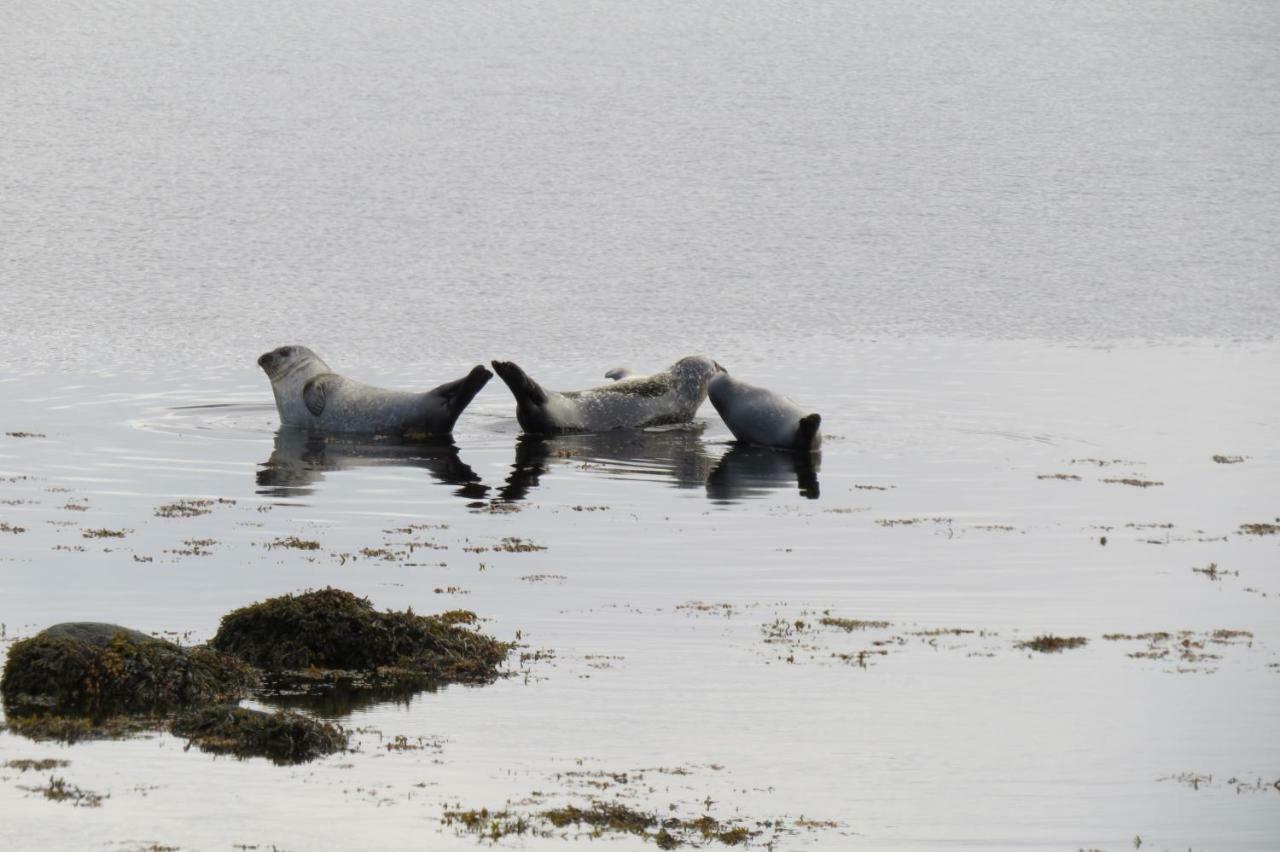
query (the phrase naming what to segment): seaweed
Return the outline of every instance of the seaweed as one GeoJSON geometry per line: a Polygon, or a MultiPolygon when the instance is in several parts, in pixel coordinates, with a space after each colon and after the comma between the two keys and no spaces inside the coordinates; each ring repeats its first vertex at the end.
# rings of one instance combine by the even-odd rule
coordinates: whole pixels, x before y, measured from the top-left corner
{"type": "Polygon", "coordinates": [[[436,616],[420,616],[411,612],[376,611],[369,600],[332,587],[296,595],[285,595],[241,608],[225,615],[209,646],[236,656],[265,671],[274,685],[286,687],[336,683],[373,688],[412,684],[426,686],[454,683],[491,683],[512,646],[459,625],[474,623],[476,616],[466,611],[453,611],[436,616]]]}
{"type": "Polygon", "coordinates": [[[553,836],[548,830],[538,828],[539,824],[559,830],[570,828],[583,829],[592,837],[603,837],[607,833],[630,835],[652,842],[660,849],[673,849],[687,844],[696,846],[712,840],[725,845],[742,845],[759,832],[740,826],[731,826],[707,815],[692,819],[670,817],[661,820],[657,814],[641,812],[621,803],[593,800],[585,807],[569,805],[530,815],[518,814],[508,810],[492,811],[486,808],[475,810],[446,810],[441,817],[443,823],[495,842],[508,834],[532,834],[542,836],[553,836]]]}
{"type": "Polygon", "coordinates": [[[1077,648],[1087,644],[1087,637],[1061,637],[1050,634],[1037,636],[1030,640],[1015,643],[1015,647],[1045,653],[1059,653],[1064,650],[1077,648]]]}
{"type": "Polygon", "coordinates": [[[232,754],[238,757],[263,756],[280,765],[301,763],[345,749],[348,742],[348,734],[340,727],[295,713],[282,711],[270,713],[229,705],[221,705],[200,709],[177,717],[171,727],[172,734],[189,739],[188,747],[193,744],[203,751],[219,754],[232,754]]]}
{"type": "Polygon", "coordinates": [[[228,655],[205,648],[185,648],[112,625],[61,625],[12,645],[0,681],[0,691],[9,718],[26,714],[80,716],[96,721],[118,714],[159,714],[190,705],[237,698],[258,682],[255,673],[244,663],[228,655]],[[90,633],[75,633],[77,627],[90,627],[111,638],[95,642],[90,633]]]}

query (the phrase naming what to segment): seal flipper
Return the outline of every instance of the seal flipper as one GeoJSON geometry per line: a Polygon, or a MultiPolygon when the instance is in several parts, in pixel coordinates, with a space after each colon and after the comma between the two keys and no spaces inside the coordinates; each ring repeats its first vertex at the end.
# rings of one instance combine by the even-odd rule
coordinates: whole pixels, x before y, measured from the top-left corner
{"type": "Polygon", "coordinates": [[[478,393],[492,377],[492,373],[482,365],[476,365],[468,375],[460,379],[440,385],[428,393],[443,398],[450,413],[455,420],[470,403],[478,393]]]}
{"type": "Polygon", "coordinates": [[[516,415],[518,423],[525,432],[532,434],[551,434],[565,430],[548,415],[547,405],[550,400],[548,393],[535,381],[528,376],[519,366],[511,362],[493,361],[494,370],[509,387],[517,403],[516,415]]]}
{"type": "Polygon", "coordinates": [[[800,419],[798,424],[797,439],[797,449],[811,451],[816,450],[820,442],[819,430],[821,423],[821,416],[817,413],[812,413],[800,419]]]}
{"type": "Polygon", "coordinates": [[[303,400],[308,410],[316,417],[320,417],[326,406],[328,390],[333,381],[340,378],[334,373],[323,373],[308,380],[302,390],[303,400]]]}
{"type": "Polygon", "coordinates": [[[630,376],[634,375],[634,371],[625,367],[616,367],[605,373],[605,377],[617,381],[621,380],[630,376]]]}
{"type": "Polygon", "coordinates": [[[494,370],[508,386],[519,405],[531,404],[540,406],[545,404],[548,398],[546,393],[537,382],[532,379],[515,363],[494,360],[492,364],[494,370]]]}

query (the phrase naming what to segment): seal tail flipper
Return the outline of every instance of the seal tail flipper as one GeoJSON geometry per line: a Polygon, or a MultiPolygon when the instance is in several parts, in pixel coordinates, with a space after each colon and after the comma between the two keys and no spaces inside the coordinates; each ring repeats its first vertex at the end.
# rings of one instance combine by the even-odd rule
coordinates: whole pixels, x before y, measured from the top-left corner
{"type": "Polygon", "coordinates": [[[456,419],[491,378],[493,374],[488,369],[481,365],[477,365],[463,378],[443,384],[429,392],[444,398],[450,412],[456,419]]]}
{"type": "Polygon", "coordinates": [[[493,369],[507,385],[520,406],[528,404],[537,405],[542,405],[546,403],[548,398],[546,393],[537,382],[531,379],[516,363],[496,360],[492,362],[493,369]]]}
{"type": "Polygon", "coordinates": [[[616,367],[605,373],[605,377],[617,381],[624,379],[634,374],[634,371],[625,367],[616,367]]]}
{"type": "Polygon", "coordinates": [[[819,430],[821,423],[821,416],[817,413],[812,413],[803,417],[799,420],[797,441],[798,449],[812,451],[817,449],[820,444],[820,437],[819,430]]]}

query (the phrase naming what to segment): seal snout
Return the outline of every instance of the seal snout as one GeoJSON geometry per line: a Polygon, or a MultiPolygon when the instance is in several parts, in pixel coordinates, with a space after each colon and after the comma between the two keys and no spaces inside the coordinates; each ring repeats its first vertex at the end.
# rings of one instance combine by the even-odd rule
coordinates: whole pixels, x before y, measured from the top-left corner
{"type": "Polygon", "coordinates": [[[257,363],[261,368],[266,369],[268,364],[272,359],[274,353],[268,352],[263,354],[257,359],[257,363]]]}

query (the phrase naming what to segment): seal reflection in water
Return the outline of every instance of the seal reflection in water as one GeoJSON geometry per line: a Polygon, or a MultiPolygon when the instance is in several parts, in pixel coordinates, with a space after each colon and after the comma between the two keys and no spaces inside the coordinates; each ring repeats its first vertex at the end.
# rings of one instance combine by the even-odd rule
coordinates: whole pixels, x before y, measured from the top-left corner
{"type": "Polygon", "coordinates": [[[525,499],[530,490],[540,485],[542,476],[557,464],[583,468],[594,474],[612,478],[664,482],[679,488],[699,488],[703,486],[714,462],[701,439],[702,424],[666,428],[573,434],[548,438],[535,435],[523,435],[517,439],[514,461],[505,485],[499,491],[499,500],[513,502],[525,499]]]}
{"type": "Polygon", "coordinates": [[[618,371],[624,376],[613,383],[579,391],[554,391],[545,389],[513,362],[492,361],[493,368],[508,386],[517,402],[517,418],[522,429],[530,434],[553,434],[569,432],[595,432],[618,429],[630,429],[689,422],[706,398],[708,382],[724,368],[705,356],[690,356],[681,359],[665,371],[645,376],[629,376],[629,371],[618,371]]]}
{"type": "Polygon", "coordinates": [[[711,472],[706,482],[707,497],[718,502],[731,502],[747,498],[763,496],[774,490],[796,484],[801,495],[809,499],[818,499],[820,491],[817,474],[820,464],[821,455],[817,453],[780,451],[775,449],[738,444],[731,447],[711,472]]]}
{"type": "Polygon", "coordinates": [[[261,464],[257,473],[258,494],[277,497],[305,496],[314,492],[314,485],[323,481],[327,472],[379,466],[399,466],[423,469],[440,482],[458,487],[454,494],[467,500],[483,499],[489,490],[471,467],[461,460],[457,447],[450,443],[424,443],[346,435],[323,435],[292,427],[283,427],[276,432],[273,452],[267,461],[261,464]]]}
{"type": "Polygon", "coordinates": [[[306,346],[292,345],[280,347],[259,357],[258,363],[270,379],[282,425],[300,427],[328,432],[386,434],[414,438],[448,438],[458,417],[493,374],[479,364],[466,376],[421,393],[386,390],[341,377],[306,346]]]}

